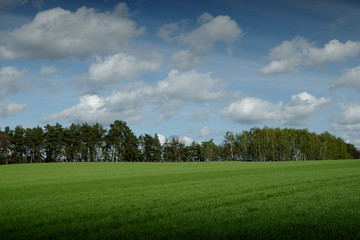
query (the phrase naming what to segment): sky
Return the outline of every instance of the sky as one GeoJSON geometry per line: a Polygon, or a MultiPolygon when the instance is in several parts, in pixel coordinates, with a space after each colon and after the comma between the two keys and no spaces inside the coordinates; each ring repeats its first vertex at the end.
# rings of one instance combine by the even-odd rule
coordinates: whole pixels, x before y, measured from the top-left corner
{"type": "Polygon", "coordinates": [[[135,134],[158,134],[165,137],[180,136],[184,142],[213,140],[218,144],[222,142],[226,131],[237,133],[256,127],[292,128],[307,129],[311,132],[321,133],[327,131],[360,148],[360,2],[347,0],[301,0],[260,0],[246,1],[224,0],[186,0],[178,1],[138,0],[121,2],[113,0],[82,1],[50,0],[0,0],[0,127],[33,127],[59,123],[65,127],[73,123],[100,123],[105,127],[117,120],[125,120],[135,134]]]}

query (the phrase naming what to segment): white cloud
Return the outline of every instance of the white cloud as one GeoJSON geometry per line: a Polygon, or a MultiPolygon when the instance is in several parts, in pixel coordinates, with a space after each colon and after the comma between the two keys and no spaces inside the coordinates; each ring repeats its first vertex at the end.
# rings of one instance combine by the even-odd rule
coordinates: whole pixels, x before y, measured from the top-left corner
{"type": "Polygon", "coordinates": [[[221,116],[229,118],[236,122],[246,124],[260,124],[270,122],[279,122],[284,125],[303,125],[306,118],[330,105],[331,100],[323,97],[317,98],[305,92],[303,92],[292,96],[292,101],[284,107],[282,102],[275,104],[262,99],[247,97],[241,100],[232,103],[221,111],[221,116]]]}
{"type": "Polygon", "coordinates": [[[163,40],[167,42],[171,42],[176,39],[178,33],[180,29],[180,23],[168,23],[170,24],[166,24],[161,27],[158,32],[158,36],[163,39],[163,40]]]}
{"type": "Polygon", "coordinates": [[[17,104],[10,101],[6,99],[6,95],[15,94],[27,88],[27,86],[24,80],[24,71],[20,71],[13,67],[4,67],[0,69],[0,117],[5,117],[10,116],[16,113],[24,110],[29,107],[25,104],[17,104]]]}
{"type": "Polygon", "coordinates": [[[247,97],[243,99],[232,103],[227,107],[221,111],[221,117],[227,117],[238,123],[250,124],[254,124],[265,123],[265,122],[277,120],[279,115],[282,104],[281,102],[277,104],[273,104],[267,101],[255,98],[247,97]]]}
{"type": "Polygon", "coordinates": [[[352,133],[342,134],[341,137],[346,143],[350,143],[356,145],[354,146],[358,148],[359,150],[360,148],[360,134],[357,132],[352,133]]]}
{"type": "Polygon", "coordinates": [[[1,100],[0,98],[0,117],[7,117],[13,115],[18,112],[22,111],[28,108],[29,107],[25,104],[17,104],[10,101],[6,99],[1,100]]]}
{"type": "Polygon", "coordinates": [[[194,70],[188,72],[182,73],[176,70],[171,70],[169,73],[167,78],[157,83],[156,91],[160,94],[165,95],[172,99],[179,99],[191,102],[202,102],[220,99],[220,98],[224,97],[224,92],[220,89],[223,85],[222,80],[212,78],[210,73],[199,73],[194,70]]]}
{"type": "Polygon", "coordinates": [[[98,83],[105,84],[117,83],[126,80],[132,80],[139,76],[145,71],[156,71],[160,66],[161,57],[157,54],[153,54],[152,60],[142,60],[130,55],[123,53],[117,53],[119,54],[110,55],[104,58],[97,57],[96,62],[91,65],[88,72],[87,79],[92,82],[98,83]]]}
{"type": "Polygon", "coordinates": [[[336,131],[360,131],[360,104],[352,103],[354,104],[342,104],[341,107],[344,111],[340,114],[339,118],[334,122],[333,121],[332,128],[336,131]]]}
{"type": "Polygon", "coordinates": [[[121,17],[128,17],[129,15],[129,10],[126,3],[123,2],[118,4],[114,7],[113,14],[121,17]]]}
{"type": "Polygon", "coordinates": [[[304,57],[307,53],[307,52],[311,45],[307,40],[298,36],[290,41],[284,41],[278,46],[270,50],[269,59],[273,61],[259,71],[263,74],[273,74],[287,72],[292,72],[297,71],[299,66],[303,63],[304,57]]]}
{"type": "Polygon", "coordinates": [[[211,135],[211,133],[210,129],[206,126],[204,126],[200,131],[198,135],[198,137],[206,137],[210,135],[211,135]]]}
{"type": "Polygon", "coordinates": [[[306,118],[315,113],[327,107],[331,103],[331,99],[322,97],[318,98],[315,97],[306,92],[303,92],[298,94],[291,97],[292,101],[288,105],[284,106],[282,116],[283,120],[283,124],[292,125],[303,125],[306,118]]]}
{"type": "Polygon", "coordinates": [[[166,137],[164,135],[160,134],[156,134],[159,140],[161,145],[164,145],[166,141],[166,137]]]}
{"type": "Polygon", "coordinates": [[[20,71],[18,70],[14,67],[4,67],[0,69],[0,99],[5,97],[6,95],[10,94],[17,93],[26,88],[26,84],[24,80],[24,71],[20,71]]]}
{"type": "Polygon", "coordinates": [[[80,96],[80,102],[76,105],[70,108],[66,109],[59,113],[52,115],[42,120],[45,122],[53,121],[59,119],[65,119],[70,122],[95,122],[105,124],[109,124],[117,119],[128,119],[129,122],[137,121],[139,117],[136,113],[136,111],[134,115],[134,110],[123,105],[118,107],[111,106],[111,97],[106,98],[100,97],[96,95],[88,95],[80,96]]]}
{"type": "MultiPolygon", "coordinates": [[[[90,8],[83,7],[74,12],[68,11],[58,7],[56,8],[40,12],[36,15],[33,21],[19,28],[9,31],[3,33],[4,37],[0,41],[0,59],[19,59],[23,58],[58,59],[73,56],[83,57],[95,52],[109,52],[118,51],[124,48],[131,39],[144,33],[145,28],[137,28],[135,22],[119,14],[117,6],[113,12],[100,12],[90,8]]],[[[122,5],[123,12],[126,6],[122,5]]]]}
{"type": "Polygon", "coordinates": [[[265,74],[274,74],[298,71],[300,67],[304,65],[313,67],[314,66],[318,66],[329,62],[342,61],[347,58],[357,56],[360,52],[360,41],[349,41],[342,43],[336,39],[330,41],[321,48],[313,47],[314,43],[310,43],[305,39],[299,36],[298,36],[290,41],[284,41],[278,46],[270,50],[269,58],[271,62],[260,70],[260,73],[265,74]]]}
{"type": "Polygon", "coordinates": [[[59,113],[50,116],[43,121],[47,122],[59,119],[65,119],[71,122],[97,122],[106,124],[114,121],[114,119],[128,119],[128,121],[138,121],[142,119],[146,106],[150,106],[155,110],[160,113],[158,123],[174,116],[177,112],[181,104],[205,102],[217,100],[225,97],[225,92],[221,91],[222,82],[218,79],[212,78],[209,73],[200,73],[193,71],[182,73],[176,70],[171,70],[167,77],[163,80],[157,82],[153,85],[149,85],[143,82],[134,82],[123,86],[122,89],[113,93],[108,97],[104,98],[94,94],[82,96],[78,104],[59,113]]]}
{"type": "Polygon", "coordinates": [[[341,75],[338,79],[331,83],[331,89],[334,90],[344,87],[356,88],[360,88],[360,66],[354,68],[345,70],[343,75],[341,75]]]}
{"type": "Polygon", "coordinates": [[[242,31],[238,24],[228,16],[224,16],[220,15],[214,18],[209,13],[205,13],[199,17],[198,22],[202,24],[194,30],[186,34],[175,35],[180,28],[179,24],[173,23],[164,25],[159,31],[158,33],[160,37],[167,41],[171,41],[176,40],[182,44],[190,46],[188,49],[175,52],[172,56],[175,68],[183,70],[190,70],[197,66],[201,61],[202,57],[206,55],[213,47],[216,42],[223,42],[231,44],[241,36],[242,31]]]}
{"type": "Polygon", "coordinates": [[[332,40],[323,46],[325,47],[320,49],[318,48],[310,48],[307,64],[312,66],[315,65],[319,65],[328,62],[342,61],[346,59],[346,58],[353,57],[357,56],[360,52],[360,41],[351,41],[349,40],[344,43],[342,43],[336,39],[332,40]]]}
{"type": "Polygon", "coordinates": [[[180,142],[184,144],[185,146],[189,146],[194,142],[193,139],[192,139],[188,137],[184,136],[185,137],[179,137],[180,142]]]}
{"type": "Polygon", "coordinates": [[[197,23],[201,25],[211,21],[214,17],[210,14],[206,12],[204,13],[200,16],[198,17],[197,22],[197,23]]]}

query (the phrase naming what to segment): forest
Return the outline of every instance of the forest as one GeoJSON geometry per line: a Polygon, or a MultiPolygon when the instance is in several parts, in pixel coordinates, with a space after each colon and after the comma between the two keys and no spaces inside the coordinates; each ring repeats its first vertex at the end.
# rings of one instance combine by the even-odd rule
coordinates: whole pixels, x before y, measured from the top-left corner
{"type": "Polygon", "coordinates": [[[157,135],[144,134],[137,137],[124,121],[116,120],[108,129],[97,123],[92,125],[86,123],[78,124],[72,124],[68,127],[64,127],[58,123],[54,125],[47,124],[43,127],[25,128],[18,126],[13,129],[6,127],[0,131],[0,164],[56,162],[159,162],[163,161],[170,162],[211,161],[290,161],[313,160],[346,159],[360,159],[360,152],[353,144],[345,143],[344,140],[327,132],[320,134],[310,132],[306,129],[278,128],[254,128],[240,133],[226,132],[222,143],[217,145],[213,140],[193,143],[187,146],[177,135],[166,139],[165,143],[161,144],[157,135]]]}

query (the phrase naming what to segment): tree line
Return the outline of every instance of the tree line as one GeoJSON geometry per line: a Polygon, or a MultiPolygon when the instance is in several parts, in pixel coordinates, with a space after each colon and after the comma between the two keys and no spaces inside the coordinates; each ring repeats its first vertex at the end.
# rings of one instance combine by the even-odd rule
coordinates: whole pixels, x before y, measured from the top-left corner
{"type": "Polygon", "coordinates": [[[43,127],[25,128],[18,126],[13,129],[6,127],[0,131],[0,164],[58,162],[156,162],[165,161],[169,162],[192,161],[275,161],[339,159],[360,158],[360,152],[354,145],[345,143],[342,139],[327,132],[320,134],[312,133],[305,129],[255,128],[237,133],[227,132],[222,143],[218,145],[211,140],[200,142],[194,142],[190,145],[186,145],[179,137],[175,136],[166,139],[165,143],[161,145],[158,135],[145,134],[137,137],[124,121],[117,120],[107,129],[98,123],[91,125],[86,123],[80,124],[72,124],[68,127],[64,127],[58,123],[54,125],[47,125],[43,127]]]}

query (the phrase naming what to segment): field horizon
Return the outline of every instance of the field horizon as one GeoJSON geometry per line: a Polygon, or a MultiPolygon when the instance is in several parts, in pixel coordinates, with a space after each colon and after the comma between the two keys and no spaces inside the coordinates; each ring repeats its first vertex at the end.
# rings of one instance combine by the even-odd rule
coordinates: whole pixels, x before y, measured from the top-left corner
{"type": "Polygon", "coordinates": [[[323,161],[255,162],[220,162],[146,163],[142,162],[98,163],[63,163],[0,165],[0,239],[100,239],[120,238],[125,239],[281,239],[360,239],[360,160],[321,160],[323,161]]]}

